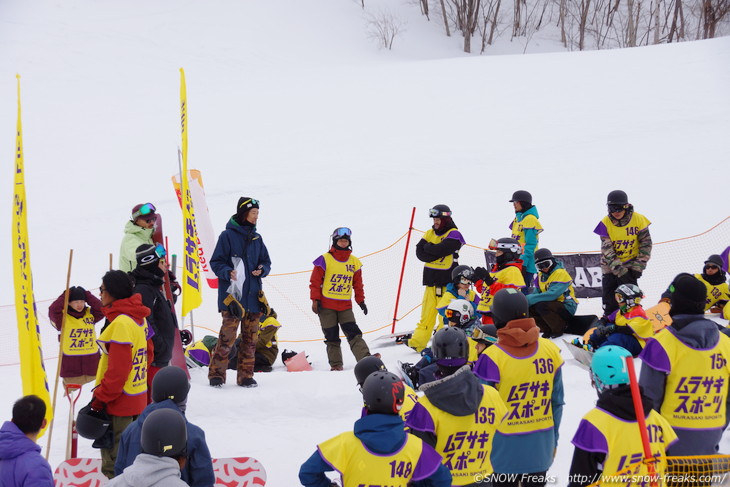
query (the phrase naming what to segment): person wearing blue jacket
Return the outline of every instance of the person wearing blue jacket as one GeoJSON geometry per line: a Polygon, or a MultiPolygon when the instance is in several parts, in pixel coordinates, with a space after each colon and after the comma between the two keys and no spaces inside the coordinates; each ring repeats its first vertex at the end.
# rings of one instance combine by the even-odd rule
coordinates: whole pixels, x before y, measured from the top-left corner
{"type": "Polygon", "coordinates": [[[405,387],[401,379],[388,371],[377,371],[370,374],[365,380],[362,387],[365,415],[356,421],[352,432],[345,432],[318,445],[317,449],[301,466],[298,478],[304,487],[330,487],[334,484],[324,473],[336,470],[342,475],[342,486],[375,485],[426,487],[450,487],[452,483],[451,473],[441,462],[441,456],[430,446],[418,437],[407,433],[399,413],[405,399],[405,387]]]}
{"type": "Polygon", "coordinates": [[[576,297],[572,278],[561,263],[555,259],[550,250],[546,248],[541,248],[536,251],[534,255],[539,275],[537,281],[538,286],[535,291],[527,296],[529,308],[529,314],[535,321],[541,332],[543,338],[553,338],[561,336],[577,309],[578,301],[576,297]]]}
{"type": "Polygon", "coordinates": [[[29,395],[17,400],[13,407],[12,420],[5,422],[0,430],[0,486],[5,487],[52,487],[54,483],[51,467],[41,454],[41,448],[36,442],[39,433],[46,425],[46,406],[43,400],[34,395],[29,395]]]}
{"type": "MultiPolygon", "coordinates": [[[[181,368],[171,365],[161,369],[154,377],[152,385],[152,398],[154,402],[147,406],[137,419],[123,433],[119,444],[119,448],[114,468],[115,475],[119,475],[129,466],[133,464],[136,457],[142,452],[141,439],[143,425],[147,417],[154,411],[165,409],[171,409],[185,415],[186,403],[190,386],[186,373],[181,368]]],[[[192,487],[209,487],[215,485],[215,477],[212,464],[212,459],[206,441],[204,431],[199,427],[186,420],[187,432],[186,462],[181,471],[181,479],[192,487]]]]}
{"type": "Polygon", "coordinates": [[[238,202],[237,211],[226,225],[225,231],[221,233],[210,261],[211,268],[218,278],[218,308],[222,316],[222,323],[217,344],[211,355],[208,378],[211,387],[221,387],[225,382],[230,350],[238,334],[238,327],[241,322],[241,345],[238,350],[237,385],[244,387],[256,387],[257,383],[254,379],[255,350],[258,336],[260,315],[269,311],[262,288],[262,279],[270,273],[271,262],[267,248],[256,228],[259,212],[259,201],[250,197],[241,197],[238,202]],[[242,281],[242,293],[233,300],[228,290],[232,281],[242,281]],[[239,258],[242,262],[244,271],[240,276],[235,268],[239,258]]]}
{"type": "Polygon", "coordinates": [[[526,286],[523,290],[523,294],[530,294],[533,278],[537,270],[535,264],[535,259],[534,254],[538,246],[539,234],[544,230],[539,221],[539,215],[537,209],[532,202],[532,196],[528,191],[522,190],[518,190],[513,193],[512,197],[509,201],[513,204],[515,212],[515,218],[509,227],[512,233],[512,238],[517,240],[523,249],[521,257],[523,264],[522,271],[526,286]]]}

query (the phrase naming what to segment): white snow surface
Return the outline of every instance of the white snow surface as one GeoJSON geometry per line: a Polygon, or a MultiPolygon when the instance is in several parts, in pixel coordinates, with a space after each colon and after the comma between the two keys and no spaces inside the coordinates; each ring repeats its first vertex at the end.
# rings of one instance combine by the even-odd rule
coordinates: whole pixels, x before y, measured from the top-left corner
{"type": "MultiPolygon", "coordinates": [[[[274,274],[306,270],[327,247],[333,227],[351,226],[356,255],[388,246],[406,230],[411,207],[418,207],[415,227],[427,229],[426,209],[437,203],[448,203],[467,242],[484,247],[492,237],[503,237],[514,213],[508,201],[514,189],[531,190],[545,229],[540,242],[554,251],[598,250],[598,238],[591,232],[605,211],[605,196],[611,189],[624,188],[638,211],[650,217],[655,242],[698,234],[728,216],[726,189],[730,148],[730,38],[625,50],[521,55],[524,45],[503,43],[481,56],[463,54],[459,37],[445,38],[440,26],[421,17],[416,4],[404,0],[360,2],[336,0],[97,1],[3,0],[0,4],[0,149],[5,159],[0,196],[7,206],[0,213],[0,291],[0,304],[9,309],[13,302],[10,226],[16,117],[16,73],[21,74],[25,162],[31,256],[36,300],[54,299],[64,287],[69,248],[75,253],[72,283],[96,289],[113,252],[116,260],[123,228],[133,204],[152,200],[164,216],[172,252],[181,253],[181,217],[169,178],[176,172],[179,136],[179,67],[186,69],[190,142],[189,167],[202,170],[214,230],[221,231],[241,194],[261,199],[260,230],[272,256],[274,274]],[[409,24],[392,51],[381,50],[367,37],[365,14],[387,5],[409,24]]],[[[345,347],[345,372],[330,372],[322,342],[304,344],[315,371],[288,374],[279,360],[273,373],[256,375],[257,389],[236,388],[233,371],[224,389],[207,387],[207,369],[193,370],[187,418],[204,429],[213,456],[253,456],[265,464],[271,486],[296,485],[298,468],[320,442],[353,426],[362,406],[352,371],[354,360],[345,347]]],[[[572,433],[595,399],[585,373],[564,351],[566,399],[559,447],[551,473],[562,486],[570,466],[572,433]]],[[[1,366],[0,417],[9,418],[12,402],[22,394],[17,364],[1,366]]],[[[64,458],[67,402],[59,395],[50,463],[55,466],[64,458]]],[[[386,346],[368,336],[372,351],[382,352],[385,364],[394,369],[397,360],[415,362],[418,356],[406,347],[386,346]]],[[[195,321],[218,329],[214,292],[208,290],[195,321]]],[[[692,272],[723,245],[676,256],[692,272]]],[[[3,355],[14,354],[14,315],[5,316],[3,355]]],[[[86,440],[80,438],[80,456],[99,456],[86,440]]],[[[560,50],[558,43],[532,41],[536,50],[560,50]]],[[[599,304],[587,300],[578,312],[596,312],[599,304]]],[[[280,310],[283,328],[299,325],[280,310]]],[[[52,380],[57,361],[45,362],[52,380]]],[[[371,310],[393,304],[368,301],[371,310]]],[[[730,439],[724,438],[721,451],[730,454],[730,439]]],[[[88,402],[90,391],[86,387],[80,404],[88,402]]]]}

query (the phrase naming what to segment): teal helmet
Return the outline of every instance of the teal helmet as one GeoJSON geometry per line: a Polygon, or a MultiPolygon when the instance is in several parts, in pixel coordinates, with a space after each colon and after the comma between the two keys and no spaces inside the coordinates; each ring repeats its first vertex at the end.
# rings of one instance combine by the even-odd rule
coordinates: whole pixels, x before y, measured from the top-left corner
{"type": "Polygon", "coordinates": [[[621,347],[613,345],[607,345],[599,348],[593,356],[591,364],[591,373],[593,385],[599,393],[607,389],[630,383],[627,365],[626,358],[632,356],[629,351],[621,347]]]}

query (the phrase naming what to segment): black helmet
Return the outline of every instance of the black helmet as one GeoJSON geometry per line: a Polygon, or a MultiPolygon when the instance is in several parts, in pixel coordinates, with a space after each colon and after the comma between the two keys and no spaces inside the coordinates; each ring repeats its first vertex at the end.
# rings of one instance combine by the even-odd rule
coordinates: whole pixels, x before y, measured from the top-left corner
{"type": "Polygon", "coordinates": [[[506,264],[506,263],[515,261],[519,259],[522,252],[522,247],[516,239],[509,237],[505,237],[497,240],[491,239],[489,246],[489,250],[502,251],[501,255],[496,256],[496,263],[500,266],[506,264]]]}
{"type": "Polygon", "coordinates": [[[475,341],[489,346],[497,342],[497,327],[493,324],[478,324],[472,332],[471,338],[475,341]]]}
{"type": "Polygon", "coordinates": [[[184,402],[187,398],[190,386],[187,375],[183,369],[170,365],[159,370],[152,380],[152,399],[155,403],[170,399],[177,404],[184,402]]]}
{"type": "Polygon", "coordinates": [[[510,321],[517,319],[528,317],[528,302],[524,294],[518,290],[513,288],[504,288],[495,293],[491,306],[491,312],[494,323],[497,328],[502,328],[510,321]]]}
{"type": "Polygon", "coordinates": [[[465,333],[462,329],[455,327],[446,327],[438,331],[434,336],[432,342],[432,348],[434,359],[438,362],[443,360],[464,359],[468,358],[469,348],[468,341],[465,333]]]}
{"type": "Polygon", "coordinates": [[[474,270],[472,267],[465,265],[458,265],[451,271],[452,282],[456,285],[460,283],[462,277],[467,280],[471,283],[475,282],[474,270]]]}
{"type": "Polygon", "coordinates": [[[609,193],[607,199],[607,205],[625,205],[629,204],[627,195],[624,191],[620,190],[614,190],[609,193]]]}
{"type": "Polygon", "coordinates": [[[370,355],[359,360],[354,368],[354,371],[358,385],[362,386],[369,375],[377,371],[388,371],[380,358],[370,355]]]}
{"type": "Polygon", "coordinates": [[[141,432],[141,446],[142,452],[160,457],[176,457],[185,454],[187,442],[187,430],[186,421],[181,413],[173,409],[169,409],[165,408],[156,410],[150,413],[144,421],[141,432]]]}
{"type": "Polygon", "coordinates": [[[405,386],[402,380],[394,374],[386,371],[376,371],[369,375],[365,380],[362,387],[363,400],[366,408],[372,413],[391,414],[398,414],[403,404],[405,395],[405,386]]]}
{"type": "Polygon", "coordinates": [[[429,217],[434,218],[438,218],[449,217],[453,214],[450,209],[447,205],[442,204],[438,204],[429,210],[429,217]]]}
{"type": "Polygon", "coordinates": [[[548,270],[554,265],[555,261],[554,257],[549,249],[545,248],[541,248],[536,250],[534,254],[534,258],[535,264],[538,269],[544,268],[544,269],[548,270]]]}
{"type": "Polygon", "coordinates": [[[86,439],[95,440],[99,439],[104,435],[111,424],[111,419],[107,413],[103,411],[91,411],[91,403],[79,410],[76,421],[76,429],[79,435],[86,439]]]}
{"type": "Polygon", "coordinates": [[[508,202],[524,202],[532,205],[532,195],[528,191],[522,190],[518,190],[513,193],[512,198],[508,202]]]}

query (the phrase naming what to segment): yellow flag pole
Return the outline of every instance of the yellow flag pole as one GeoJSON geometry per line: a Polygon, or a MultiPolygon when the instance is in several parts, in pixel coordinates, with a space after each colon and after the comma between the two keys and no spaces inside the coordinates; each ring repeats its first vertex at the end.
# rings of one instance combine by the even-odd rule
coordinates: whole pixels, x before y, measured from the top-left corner
{"type": "MultiPolygon", "coordinates": [[[[73,256],[73,249],[70,249],[66,285],[66,289],[64,295],[64,304],[60,330],[61,332],[61,338],[59,342],[58,364],[55,379],[54,390],[52,403],[52,407],[55,414],[58,386],[63,355],[64,337],[63,331],[65,326],[67,311],[69,300],[69,295],[70,279],[73,256]]],[[[54,414],[54,419],[48,427],[48,437],[45,457],[47,461],[49,457],[53,431],[53,426],[55,422],[56,415],[54,414]]]]}

